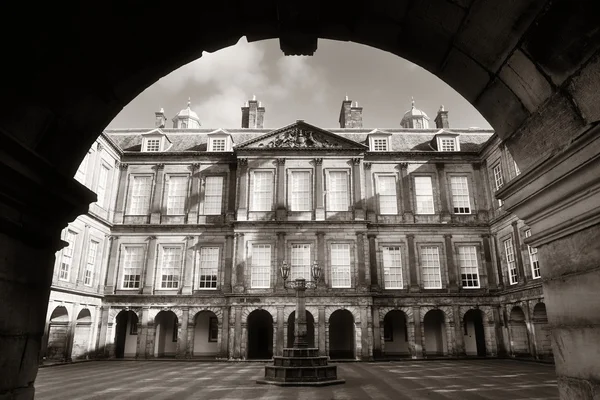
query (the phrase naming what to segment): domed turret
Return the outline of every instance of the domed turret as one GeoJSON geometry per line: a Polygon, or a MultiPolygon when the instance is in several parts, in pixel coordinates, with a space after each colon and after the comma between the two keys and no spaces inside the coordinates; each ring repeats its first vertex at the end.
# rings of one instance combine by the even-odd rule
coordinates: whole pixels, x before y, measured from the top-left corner
{"type": "Polygon", "coordinates": [[[413,97],[411,109],[406,112],[403,117],[400,124],[404,128],[427,129],[429,128],[429,118],[425,112],[415,107],[415,102],[413,97]]]}
{"type": "Polygon", "coordinates": [[[187,107],[176,114],[174,118],[172,119],[173,123],[173,128],[178,129],[189,129],[200,128],[201,124],[198,116],[191,108],[191,102],[189,98],[188,100],[187,107]]]}

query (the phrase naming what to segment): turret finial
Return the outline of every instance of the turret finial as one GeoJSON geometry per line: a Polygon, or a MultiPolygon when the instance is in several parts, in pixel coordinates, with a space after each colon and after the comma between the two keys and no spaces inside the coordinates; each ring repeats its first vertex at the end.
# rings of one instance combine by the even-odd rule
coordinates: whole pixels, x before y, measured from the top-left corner
{"type": "Polygon", "coordinates": [[[414,98],[415,97],[411,96],[412,106],[412,108],[415,108],[415,103],[414,98]]]}
{"type": "Polygon", "coordinates": [[[190,108],[191,104],[191,97],[188,97],[187,107],[190,108]]]}

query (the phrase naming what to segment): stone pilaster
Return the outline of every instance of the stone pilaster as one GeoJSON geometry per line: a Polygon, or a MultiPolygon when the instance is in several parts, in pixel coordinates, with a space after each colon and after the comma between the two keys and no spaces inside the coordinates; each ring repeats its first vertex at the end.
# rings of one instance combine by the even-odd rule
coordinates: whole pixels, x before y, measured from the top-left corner
{"type": "Polygon", "coordinates": [[[441,207],[440,212],[441,222],[450,222],[449,201],[447,179],[445,171],[445,167],[443,163],[436,163],[437,177],[439,189],[440,199],[440,203],[441,207]]]}
{"type": "Polygon", "coordinates": [[[141,277],[143,287],[142,288],[141,293],[146,294],[153,294],[156,280],[155,277],[156,271],[159,264],[159,260],[157,260],[157,255],[156,236],[149,236],[146,241],[147,241],[147,246],[146,250],[145,261],[143,265],[143,269],[141,277]]]}
{"type": "Polygon", "coordinates": [[[487,286],[491,291],[497,288],[496,281],[497,283],[497,276],[494,272],[491,249],[490,240],[490,235],[488,234],[481,235],[483,244],[483,259],[484,267],[486,272],[488,283],[487,281],[487,286]]]}
{"type": "Polygon", "coordinates": [[[285,182],[286,177],[285,170],[285,158],[277,158],[277,175],[276,208],[276,219],[279,221],[283,221],[287,219],[286,199],[285,182]]]}
{"type": "Polygon", "coordinates": [[[477,162],[472,164],[473,171],[473,175],[475,187],[475,193],[472,193],[471,196],[474,200],[475,203],[472,212],[476,210],[478,220],[484,222],[488,220],[488,206],[486,198],[486,193],[489,189],[485,185],[482,175],[486,168],[482,169],[482,164],[477,162]]]}
{"type": "Polygon", "coordinates": [[[376,195],[374,191],[373,182],[373,176],[371,171],[372,163],[368,162],[364,162],[363,165],[365,173],[365,186],[366,192],[365,203],[366,217],[368,221],[372,222],[376,222],[376,195]]]}
{"type": "Polygon", "coordinates": [[[284,328],[284,306],[277,306],[277,313],[276,336],[276,346],[274,354],[278,356],[283,355],[283,350],[287,332],[284,328]]]}
{"type": "Polygon", "coordinates": [[[245,290],[245,268],[246,264],[245,257],[245,241],[243,233],[235,233],[236,251],[236,258],[235,273],[234,275],[235,279],[233,288],[235,293],[243,293],[245,290]]]}
{"type": "Polygon", "coordinates": [[[322,267],[322,275],[321,280],[323,284],[327,287],[329,287],[330,273],[326,256],[325,247],[325,232],[317,232],[317,252],[319,265],[322,267]]]}
{"type": "Polygon", "coordinates": [[[352,165],[353,189],[354,197],[353,201],[354,205],[353,207],[355,220],[365,220],[365,212],[363,208],[362,186],[361,183],[361,168],[362,158],[353,158],[352,161],[352,165]]]}
{"type": "MultiPolygon", "coordinates": [[[[463,320],[461,319],[459,307],[458,305],[453,305],[452,308],[454,324],[454,336],[455,340],[454,347],[454,356],[458,357],[466,355],[463,330],[464,328],[463,320]]],[[[482,322],[485,324],[485,321],[482,322]]]]}
{"type": "Polygon", "coordinates": [[[150,220],[150,224],[160,224],[161,220],[162,208],[162,202],[164,190],[164,164],[156,164],[153,168],[155,171],[155,176],[152,193],[150,220]]]}
{"type": "MultiPolygon", "coordinates": [[[[382,353],[381,332],[379,306],[373,306],[372,309],[373,333],[373,357],[376,359],[381,357],[382,353]]],[[[405,321],[407,323],[409,322],[405,321]]]]}
{"type": "Polygon", "coordinates": [[[521,240],[517,224],[517,221],[513,221],[511,225],[513,229],[514,251],[516,262],[517,263],[518,279],[519,284],[526,284],[527,280],[524,270],[523,255],[521,249],[522,248],[521,244],[521,240]]]}
{"type": "Polygon", "coordinates": [[[225,293],[231,293],[232,289],[232,275],[233,267],[234,239],[234,235],[228,234],[224,237],[226,237],[223,278],[223,284],[221,290],[225,293]]]}
{"type": "Polygon", "coordinates": [[[197,224],[199,211],[200,197],[199,185],[200,181],[198,173],[200,167],[200,163],[194,163],[189,165],[190,175],[190,191],[187,204],[188,204],[187,224],[197,224]]]}
{"type": "Polygon", "coordinates": [[[149,307],[145,305],[142,309],[140,317],[138,321],[138,331],[137,344],[136,357],[139,358],[144,359],[148,358],[147,349],[148,328],[149,322],[149,307]]]}
{"type": "Polygon", "coordinates": [[[114,220],[115,223],[124,223],[124,216],[126,213],[126,196],[127,194],[129,177],[128,172],[128,168],[129,164],[125,163],[118,163],[119,172],[119,176],[117,192],[115,209],[114,220]]]}
{"type": "Polygon", "coordinates": [[[319,322],[318,329],[318,338],[319,356],[327,356],[326,341],[326,322],[327,324],[325,313],[325,306],[319,306],[318,311],[318,318],[319,322]]]}
{"type": "Polygon", "coordinates": [[[376,257],[377,252],[376,235],[374,234],[368,234],[367,236],[369,243],[369,259],[370,273],[371,291],[380,291],[381,287],[379,283],[379,276],[378,272],[377,255],[376,257]]]}
{"type": "Polygon", "coordinates": [[[414,336],[414,353],[412,354],[413,358],[423,358],[423,341],[422,343],[423,338],[421,322],[421,315],[419,306],[413,306],[413,314],[414,336]]]}
{"type": "Polygon", "coordinates": [[[365,232],[357,232],[356,247],[357,245],[357,258],[358,276],[357,289],[361,291],[367,291],[370,286],[367,281],[367,276],[365,261],[365,251],[364,242],[365,232]]]}
{"type": "Polygon", "coordinates": [[[241,349],[242,341],[242,307],[238,306],[233,307],[235,319],[234,330],[234,339],[233,358],[238,359],[242,357],[241,349]]]}
{"type": "Polygon", "coordinates": [[[229,173],[227,177],[228,181],[228,196],[226,216],[226,222],[232,222],[236,217],[235,213],[236,207],[237,177],[237,173],[238,163],[229,163],[229,173]]]}
{"type": "Polygon", "coordinates": [[[321,221],[325,219],[324,198],[323,172],[322,165],[323,159],[321,158],[314,159],[315,171],[315,197],[316,201],[315,214],[315,220],[319,220],[321,221]]]}
{"type": "Polygon", "coordinates": [[[196,238],[195,236],[186,236],[185,241],[184,258],[182,278],[181,286],[181,294],[188,295],[192,294],[194,286],[193,278],[194,276],[194,258],[195,254],[194,245],[196,238]]]}
{"type": "Polygon", "coordinates": [[[448,289],[449,292],[458,292],[457,273],[457,269],[454,260],[454,251],[452,243],[452,235],[446,233],[444,236],[446,255],[446,260],[448,275],[449,284],[448,289]]]}
{"type": "Polygon", "coordinates": [[[403,221],[406,223],[414,223],[414,213],[411,200],[413,195],[411,188],[412,186],[410,177],[408,173],[408,163],[399,163],[400,174],[401,192],[401,196],[403,200],[403,221]]]}
{"type": "Polygon", "coordinates": [[[177,343],[176,354],[176,358],[187,358],[188,354],[188,332],[189,314],[189,310],[187,307],[182,309],[182,316],[181,320],[179,324],[180,330],[177,343]]]}
{"type": "Polygon", "coordinates": [[[237,200],[238,204],[237,211],[237,221],[243,221],[247,220],[248,216],[248,182],[249,178],[248,171],[248,159],[244,158],[240,158],[238,161],[237,173],[238,191],[238,196],[237,200]]]}
{"type": "Polygon", "coordinates": [[[221,336],[221,347],[219,350],[219,358],[227,358],[229,354],[229,350],[228,346],[229,342],[229,314],[230,308],[226,306],[222,308],[222,317],[220,334],[221,336]]]}
{"type": "Polygon", "coordinates": [[[409,264],[410,292],[420,292],[420,287],[418,281],[418,276],[417,263],[415,251],[416,251],[415,247],[414,236],[413,234],[406,235],[407,241],[409,264]]]}
{"type": "Polygon", "coordinates": [[[282,276],[279,272],[279,268],[282,264],[285,259],[286,248],[285,247],[285,240],[286,232],[277,232],[277,264],[275,269],[276,277],[276,285],[275,290],[282,291],[284,290],[284,284],[282,276]]]}

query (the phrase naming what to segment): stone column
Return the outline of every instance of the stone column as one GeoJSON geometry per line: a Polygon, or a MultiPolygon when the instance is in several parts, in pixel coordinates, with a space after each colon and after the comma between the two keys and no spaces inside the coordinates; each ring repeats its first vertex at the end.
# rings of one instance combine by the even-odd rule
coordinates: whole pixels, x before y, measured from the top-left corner
{"type": "Polygon", "coordinates": [[[148,357],[147,350],[146,352],[147,346],[148,327],[149,321],[149,307],[147,306],[142,307],[141,315],[138,321],[138,333],[137,344],[136,357],[144,359],[148,357]]]}
{"type": "Polygon", "coordinates": [[[221,334],[221,347],[219,353],[220,358],[229,358],[229,350],[228,346],[229,340],[229,307],[226,306],[222,308],[221,334]]]}
{"type": "Polygon", "coordinates": [[[484,181],[482,178],[482,172],[481,163],[472,163],[474,183],[474,191],[471,195],[475,202],[474,207],[473,207],[477,212],[478,220],[483,222],[488,220],[488,207],[486,199],[486,192],[488,189],[485,185],[484,181]]]}
{"type": "Polygon", "coordinates": [[[156,236],[149,236],[147,239],[148,245],[147,245],[145,261],[143,265],[142,277],[143,287],[141,293],[146,294],[153,294],[155,285],[155,273],[156,267],[159,262],[157,259],[156,236]]]}
{"type": "Polygon", "coordinates": [[[373,176],[371,172],[372,163],[368,162],[363,163],[365,174],[365,183],[366,195],[365,202],[366,216],[368,221],[372,222],[376,222],[376,195],[374,191],[373,182],[373,176]]]}
{"type": "Polygon", "coordinates": [[[284,306],[277,306],[277,312],[276,335],[276,345],[274,355],[281,356],[283,355],[283,348],[285,347],[286,331],[284,328],[284,306]]]}
{"type": "Polygon", "coordinates": [[[164,164],[157,164],[152,168],[155,170],[155,174],[154,187],[152,193],[151,209],[150,222],[152,224],[159,224],[161,220],[163,191],[164,181],[164,164]]]}
{"type": "Polygon", "coordinates": [[[353,182],[354,204],[353,208],[354,212],[354,220],[365,220],[365,212],[363,208],[362,192],[361,181],[361,167],[362,158],[353,158],[352,161],[352,172],[353,182]]]}
{"type": "Polygon", "coordinates": [[[286,232],[277,232],[277,264],[275,270],[276,278],[276,282],[275,291],[284,291],[284,284],[282,276],[279,272],[279,268],[282,264],[285,259],[285,238],[286,232]]]}
{"type": "Polygon", "coordinates": [[[487,287],[491,290],[496,289],[496,283],[497,278],[494,272],[492,261],[492,258],[490,242],[490,234],[482,234],[483,250],[483,260],[488,281],[487,287]]]}
{"type": "Polygon", "coordinates": [[[72,361],[72,348],[74,340],[75,329],[76,325],[76,319],[78,311],[79,305],[77,302],[69,311],[69,314],[71,319],[67,326],[67,333],[65,338],[65,342],[64,359],[68,362],[72,361]]]}
{"type": "Polygon", "coordinates": [[[416,258],[415,249],[414,234],[407,234],[406,236],[407,240],[409,268],[410,285],[409,292],[419,292],[420,288],[418,280],[418,275],[416,258]]]}
{"type": "Polygon", "coordinates": [[[400,171],[401,193],[402,198],[403,202],[403,219],[405,223],[414,223],[414,211],[413,213],[411,198],[412,200],[411,182],[410,177],[408,173],[408,163],[400,163],[399,166],[400,171]]]}
{"type": "Polygon", "coordinates": [[[119,173],[118,188],[117,190],[114,220],[115,223],[124,223],[124,216],[126,213],[126,198],[128,187],[128,179],[129,181],[128,168],[129,164],[125,163],[118,163],[119,173]]]}
{"type": "Polygon", "coordinates": [[[316,232],[317,238],[317,246],[318,262],[322,269],[322,275],[321,280],[323,284],[327,287],[329,287],[330,273],[325,251],[325,232],[316,232]]]}
{"type": "Polygon", "coordinates": [[[180,324],[180,334],[178,337],[176,352],[176,358],[186,358],[188,355],[188,334],[189,312],[189,308],[183,308],[182,311],[183,313],[180,324]]]}
{"type": "Polygon", "coordinates": [[[370,273],[371,291],[380,291],[381,289],[379,282],[378,271],[378,267],[376,255],[377,254],[376,235],[374,234],[368,234],[367,236],[369,243],[369,255],[370,273]]]}
{"type": "Polygon", "coordinates": [[[365,233],[361,232],[357,232],[357,239],[356,243],[357,251],[357,262],[358,276],[357,289],[361,291],[367,291],[369,287],[367,283],[366,271],[365,264],[365,258],[364,239],[365,233]]]}
{"type": "MultiPolygon", "coordinates": [[[[463,321],[460,315],[459,305],[453,305],[452,307],[454,323],[454,328],[455,344],[454,348],[455,356],[459,357],[466,356],[466,353],[464,343],[464,332],[463,330],[464,326],[463,321]]],[[[486,322],[484,319],[483,323],[485,326],[486,322]]]]}
{"type": "Polygon", "coordinates": [[[363,360],[369,360],[373,357],[369,350],[369,322],[368,307],[360,307],[361,325],[361,351],[360,358],[363,360]]]}
{"type": "Polygon", "coordinates": [[[444,237],[445,242],[446,258],[447,268],[448,272],[449,286],[448,288],[449,292],[458,292],[457,275],[457,270],[456,266],[454,262],[454,251],[452,243],[452,234],[445,234],[444,237]]]}
{"type": "Polygon", "coordinates": [[[186,243],[184,251],[184,261],[183,270],[182,277],[183,275],[182,283],[181,294],[188,295],[193,293],[194,284],[193,280],[194,274],[194,265],[195,247],[194,245],[196,237],[194,236],[186,236],[186,243]]]}
{"type": "Polygon", "coordinates": [[[199,179],[198,172],[200,165],[199,163],[194,163],[189,165],[191,185],[190,183],[190,191],[188,199],[188,209],[187,224],[198,224],[198,218],[200,199],[199,185],[200,181],[199,179]]]}
{"type": "Polygon", "coordinates": [[[237,221],[243,221],[247,220],[248,216],[248,159],[244,158],[239,158],[237,171],[238,171],[237,179],[238,183],[238,196],[237,221]]]}
{"type": "Polygon", "coordinates": [[[435,163],[436,167],[438,180],[441,207],[440,211],[441,221],[444,222],[449,222],[450,220],[449,203],[448,188],[444,165],[443,163],[435,163]]]}
{"type": "Polygon", "coordinates": [[[423,358],[422,330],[420,310],[420,306],[414,306],[413,309],[414,334],[415,341],[414,345],[415,353],[413,354],[413,358],[423,358]]]}
{"type": "Polygon", "coordinates": [[[323,173],[322,165],[323,159],[321,158],[314,159],[315,171],[315,197],[316,201],[315,214],[315,220],[321,220],[321,221],[325,219],[324,196],[323,173]]]}
{"type": "Polygon", "coordinates": [[[498,351],[498,357],[504,357],[509,356],[505,345],[503,329],[504,321],[501,307],[496,305],[493,309],[493,313],[495,333],[496,340],[498,351]]]}
{"type": "Polygon", "coordinates": [[[111,235],[107,237],[110,242],[107,257],[107,263],[105,280],[104,285],[104,294],[114,294],[117,287],[118,287],[119,281],[117,274],[117,270],[120,259],[120,249],[118,237],[111,235]]]}
{"type": "Polygon", "coordinates": [[[286,199],[285,182],[286,178],[285,169],[285,158],[277,158],[277,185],[276,208],[276,219],[279,221],[283,221],[287,219],[286,199]]]}
{"type": "Polygon", "coordinates": [[[236,249],[236,259],[234,289],[233,287],[235,293],[243,293],[245,289],[245,242],[243,233],[235,233],[236,249]]]}
{"type": "Polygon", "coordinates": [[[523,301],[523,311],[525,315],[525,321],[528,341],[530,354],[535,358],[537,358],[537,346],[535,334],[535,330],[531,315],[531,311],[529,301],[523,301]]]}
{"type": "Polygon", "coordinates": [[[502,265],[500,255],[500,249],[499,249],[497,236],[496,234],[492,234],[493,241],[492,242],[494,249],[494,254],[496,262],[496,270],[498,278],[498,289],[502,290],[504,286],[504,281],[502,271],[502,265]]]}
{"type": "Polygon", "coordinates": [[[234,333],[234,341],[233,356],[236,360],[242,357],[241,351],[242,335],[242,308],[239,306],[234,306],[233,309],[235,318],[234,333]]]}
{"type": "Polygon", "coordinates": [[[326,322],[327,324],[325,313],[325,306],[319,306],[318,311],[318,318],[319,322],[318,329],[318,338],[319,356],[327,356],[326,347],[326,322]]]}
{"type": "Polygon", "coordinates": [[[226,217],[226,222],[231,222],[235,220],[236,201],[237,181],[237,163],[229,163],[228,186],[228,197],[226,217]]]}
{"type": "MultiPolygon", "coordinates": [[[[380,315],[378,306],[372,306],[373,332],[373,357],[376,359],[382,356],[381,330],[380,321],[380,315]]],[[[408,325],[408,321],[404,321],[407,323],[408,325]]]]}
{"type": "Polygon", "coordinates": [[[524,266],[523,257],[521,249],[521,241],[519,231],[517,225],[518,221],[513,221],[511,225],[513,229],[514,250],[518,273],[518,280],[519,284],[524,284],[528,281],[524,271],[524,266]]]}
{"type": "Polygon", "coordinates": [[[225,251],[224,261],[223,284],[221,288],[224,293],[231,293],[232,289],[232,276],[233,266],[234,238],[234,234],[228,234],[224,237],[226,237],[225,251]]]}

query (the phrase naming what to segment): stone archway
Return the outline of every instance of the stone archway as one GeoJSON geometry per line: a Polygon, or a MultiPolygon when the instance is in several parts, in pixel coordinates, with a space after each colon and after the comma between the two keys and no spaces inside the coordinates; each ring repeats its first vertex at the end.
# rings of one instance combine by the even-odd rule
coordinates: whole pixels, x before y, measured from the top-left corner
{"type": "Polygon", "coordinates": [[[157,314],[154,320],[155,327],[154,356],[157,357],[175,357],[177,350],[177,343],[179,339],[179,319],[173,310],[163,310],[157,314]]]}
{"type": "Polygon", "coordinates": [[[536,347],[538,358],[553,358],[553,354],[551,344],[551,335],[545,304],[540,302],[535,305],[533,309],[533,313],[532,322],[535,333],[536,347]]]}
{"type": "Polygon", "coordinates": [[[89,309],[85,308],[80,311],[75,322],[75,327],[73,337],[73,343],[71,356],[73,359],[82,358],[86,358],[88,353],[91,349],[91,337],[93,328],[92,323],[92,317],[89,309]]]}
{"type": "Polygon", "coordinates": [[[253,310],[248,316],[247,321],[247,329],[248,333],[247,340],[247,359],[269,359],[273,357],[273,319],[271,315],[268,311],[261,309],[253,310]]]}
{"type": "Polygon", "coordinates": [[[194,318],[194,328],[193,347],[192,352],[193,356],[210,357],[214,357],[218,355],[219,351],[218,345],[219,327],[218,317],[214,312],[207,310],[199,311],[194,318]]]}
{"type": "Polygon", "coordinates": [[[136,313],[130,310],[123,310],[117,314],[115,319],[116,323],[115,335],[114,344],[115,342],[114,355],[117,358],[128,358],[135,357],[137,353],[138,317],[136,313]]]}
{"type": "Polygon", "coordinates": [[[353,314],[348,310],[344,309],[340,309],[333,312],[329,319],[329,355],[331,359],[354,359],[356,356],[355,320],[353,314]]]}
{"type": "Polygon", "coordinates": [[[384,315],[383,322],[383,326],[384,354],[387,358],[391,356],[396,357],[400,356],[405,357],[410,356],[410,351],[408,325],[408,317],[402,310],[391,310],[384,315]]]}
{"type": "MultiPolygon", "coordinates": [[[[312,313],[306,310],[307,336],[308,347],[315,348],[315,321],[312,313]]],[[[288,348],[292,348],[294,340],[295,318],[295,311],[292,311],[289,316],[287,320],[287,337],[286,344],[288,348]]]]}
{"type": "Polygon", "coordinates": [[[447,328],[445,315],[443,311],[439,309],[432,309],[426,313],[423,320],[424,342],[425,356],[442,356],[448,354],[447,328]]]}
{"type": "Polygon", "coordinates": [[[70,321],[67,309],[63,306],[57,306],[54,310],[51,315],[49,323],[47,345],[46,358],[50,360],[55,360],[62,361],[66,360],[68,351],[67,346],[68,346],[69,324],[70,321]]]}
{"type": "Polygon", "coordinates": [[[202,50],[214,51],[229,45],[245,34],[250,41],[278,37],[287,54],[309,54],[315,50],[318,37],[362,43],[403,56],[436,74],[462,94],[490,121],[518,163],[524,175],[498,193],[509,213],[513,211],[531,227],[533,235],[528,243],[539,249],[549,317],[564,322],[553,330],[554,345],[566,356],[560,359],[561,387],[584,388],[591,397],[591,383],[600,380],[594,361],[581,362],[598,333],[600,316],[586,314],[584,305],[597,273],[600,228],[598,223],[599,199],[596,182],[600,151],[596,124],[600,118],[598,73],[600,69],[597,1],[590,0],[573,3],[564,1],[472,2],[445,1],[393,2],[373,0],[358,13],[354,7],[298,2],[265,2],[248,6],[236,3],[184,4],[190,14],[203,14],[206,24],[181,25],[175,20],[160,21],[164,29],[154,31],[145,29],[149,16],[162,15],[161,5],[148,5],[140,12],[138,3],[122,4],[119,14],[105,3],[89,3],[79,8],[57,3],[39,4],[32,13],[27,3],[12,3],[2,15],[27,27],[4,48],[14,61],[5,65],[0,104],[0,162],[5,171],[1,189],[8,218],[1,228],[2,259],[11,260],[1,266],[8,295],[2,301],[1,315],[37,315],[25,321],[11,319],[2,334],[23,350],[0,369],[8,384],[0,386],[0,394],[33,396],[33,385],[11,382],[30,382],[36,371],[35,355],[26,345],[32,337],[40,338],[51,274],[39,274],[40,267],[51,271],[55,251],[60,248],[59,231],[78,214],[85,212],[95,197],[69,179],[92,142],[118,111],[146,87],[173,69],[200,56],[202,50]],[[571,293],[568,302],[559,301],[563,292],[571,293]],[[27,357],[29,368],[16,368],[27,357]],[[566,371],[585,370],[579,376],[566,371]],[[120,26],[124,28],[108,30],[104,26],[120,26]],[[574,330],[582,340],[573,340],[574,330]],[[583,313],[573,317],[573,309],[583,313]],[[558,212],[545,213],[551,207],[558,212]],[[64,43],[74,44],[65,50],[64,43]]]}
{"type": "Polygon", "coordinates": [[[531,355],[529,345],[529,338],[527,330],[526,319],[525,315],[521,307],[515,306],[510,310],[508,325],[509,323],[509,337],[511,345],[512,355],[515,356],[525,356],[530,357],[531,355]]]}
{"type": "Polygon", "coordinates": [[[465,354],[468,356],[475,356],[484,357],[487,353],[486,345],[485,322],[486,317],[483,311],[476,309],[471,309],[464,314],[463,321],[465,354]]]}

